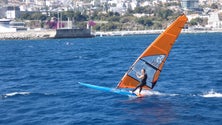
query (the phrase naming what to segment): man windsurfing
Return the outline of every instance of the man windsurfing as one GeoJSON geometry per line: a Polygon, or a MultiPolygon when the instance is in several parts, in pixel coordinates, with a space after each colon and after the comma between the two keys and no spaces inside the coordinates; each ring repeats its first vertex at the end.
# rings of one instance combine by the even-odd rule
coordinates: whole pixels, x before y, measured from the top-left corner
{"type": "Polygon", "coordinates": [[[145,69],[141,69],[141,75],[138,75],[136,72],[136,76],[142,81],[139,82],[141,83],[137,85],[135,89],[132,90],[132,93],[137,89],[139,88],[139,95],[142,90],[143,86],[147,85],[146,84],[146,81],[148,77],[146,73],[146,70],[145,69]]]}

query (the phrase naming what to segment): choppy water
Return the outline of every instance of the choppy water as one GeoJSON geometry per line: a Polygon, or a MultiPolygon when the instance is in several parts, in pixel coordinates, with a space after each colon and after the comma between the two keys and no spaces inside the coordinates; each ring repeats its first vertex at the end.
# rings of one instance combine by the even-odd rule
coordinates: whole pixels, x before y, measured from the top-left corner
{"type": "Polygon", "coordinates": [[[61,125],[88,124],[105,125],[152,124],[175,124],[198,125],[209,124],[218,125],[222,124],[222,43],[222,34],[216,33],[210,34],[181,34],[174,46],[162,72],[156,87],[149,97],[134,99],[111,93],[106,93],[86,88],[78,84],[78,81],[110,87],[115,87],[129,67],[144,50],[157,36],[155,35],[112,37],[99,37],[88,39],[65,39],[43,40],[15,41],[0,41],[0,124],[19,125],[61,125]]]}

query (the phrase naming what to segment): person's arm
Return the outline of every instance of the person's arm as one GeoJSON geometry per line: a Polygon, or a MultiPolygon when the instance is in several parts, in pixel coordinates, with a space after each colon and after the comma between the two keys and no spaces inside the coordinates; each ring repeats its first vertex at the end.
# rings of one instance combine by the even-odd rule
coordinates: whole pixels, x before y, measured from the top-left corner
{"type": "Polygon", "coordinates": [[[136,76],[140,79],[144,78],[144,75],[140,75],[136,74],[136,76]]]}

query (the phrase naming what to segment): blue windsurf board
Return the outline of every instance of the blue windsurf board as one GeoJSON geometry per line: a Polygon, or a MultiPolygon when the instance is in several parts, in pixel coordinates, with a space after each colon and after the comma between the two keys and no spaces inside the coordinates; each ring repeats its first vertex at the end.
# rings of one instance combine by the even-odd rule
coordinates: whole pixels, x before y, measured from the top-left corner
{"type": "Polygon", "coordinates": [[[101,86],[94,85],[86,83],[80,82],[79,83],[79,84],[93,89],[102,91],[106,92],[110,92],[126,96],[133,97],[139,97],[134,93],[132,93],[126,90],[120,89],[112,88],[101,86]]]}

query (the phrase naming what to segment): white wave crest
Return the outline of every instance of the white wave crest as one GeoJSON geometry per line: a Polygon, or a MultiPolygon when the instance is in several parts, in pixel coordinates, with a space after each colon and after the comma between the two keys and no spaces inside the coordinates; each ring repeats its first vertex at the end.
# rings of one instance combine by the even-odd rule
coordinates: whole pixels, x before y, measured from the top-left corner
{"type": "Polygon", "coordinates": [[[156,91],[145,91],[145,90],[140,93],[147,96],[157,95],[155,96],[176,96],[180,94],[173,94],[167,93],[163,93],[156,91]]]}
{"type": "Polygon", "coordinates": [[[215,97],[220,97],[218,98],[222,97],[222,93],[215,92],[212,88],[210,91],[202,95],[202,97],[210,98],[215,97]]]}
{"type": "Polygon", "coordinates": [[[29,92],[11,92],[13,93],[8,93],[4,95],[5,99],[7,97],[10,97],[18,95],[29,95],[31,93],[29,92]]]}

